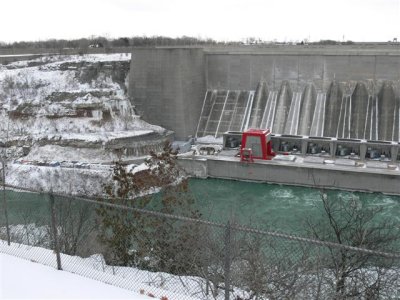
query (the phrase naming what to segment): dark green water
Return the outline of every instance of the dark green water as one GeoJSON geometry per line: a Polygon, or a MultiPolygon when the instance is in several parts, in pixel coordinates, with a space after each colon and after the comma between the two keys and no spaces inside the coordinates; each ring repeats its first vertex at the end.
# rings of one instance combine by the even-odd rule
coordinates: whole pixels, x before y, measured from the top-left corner
{"type": "MultiPolygon", "coordinates": [[[[7,206],[8,216],[10,225],[23,224],[33,223],[48,224],[49,212],[50,212],[48,196],[42,194],[19,192],[7,190],[6,192],[7,206]]],[[[0,216],[1,224],[4,224],[3,196],[2,190],[0,193],[0,202],[1,214],[0,216]]]]}
{"type": "MultiPolygon", "coordinates": [[[[316,189],[270,184],[244,182],[216,179],[190,179],[189,186],[195,200],[195,206],[202,212],[203,218],[219,222],[226,222],[232,218],[244,225],[248,225],[292,233],[301,233],[300,228],[304,228],[304,224],[307,219],[322,217],[320,191],[316,189]]],[[[17,224],[33,222],[48,222],[49,210],[49,204],[48,197],[40,194],[25,193],[12,191],[7,191],[7,199],[10,224],[17,224]]],[[[400,222],[400,196],[391,196],[375,193],[353,193],[333,190],[326,192],[329,197],[354,197],[359,200],[363,207],[384,207],[380,217],[400,222]]],[[[0,221],[3,225],[4,218],[2,201],[0,201],[1,212],[0,221]]]]}
{"type": "MultiPolygon", "coordinates": [[[[299,233],[304,226],[305,220],[310,219],[322,218],[322,203],[320,190],[309,188],[273,184],[244,182],[216,179],[195,179],[190,181],[190,186],[196,199],[196,203],[203,213],[204,217],[212,220],[226,222],[231,215],[242,224],[266,228],[271,227],[279,231],[299,233]]],[[[390,196],[377,193],[354,193],[336,190],[326,190],[327,195],[333,199],[340,197],[347,199],[353,197],[358,200],[362,207],[384,207],[379,217],[384,218],[390,218],[400,223],[400,196],[390,196]]]]}

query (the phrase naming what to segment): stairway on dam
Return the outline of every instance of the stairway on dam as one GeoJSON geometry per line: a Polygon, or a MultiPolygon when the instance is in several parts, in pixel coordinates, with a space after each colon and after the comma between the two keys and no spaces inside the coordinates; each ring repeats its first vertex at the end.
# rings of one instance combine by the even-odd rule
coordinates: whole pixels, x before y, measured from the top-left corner
{"type": "Polygon", "coordinates": [[[271,87],[267,82],[260,82],[255,91],[243,90],[208,89],[205,94],[204,100],[196,134],[197,137],[209,136],[220,137],[225,131],[242,131],[248,128],[270,128],[274,134],[299,135],[305,136],[347,138],[374,140],[399,141],[399,100],[395,95],[395,89],[392,81],[384,81],[378,86],[370,82],[340,82],[332,81],[328,89],[324,91],[317,89],[313,83],[309,83],[302,87],[293,88],[289,81],[283,81],[278,88],[271,87]]]}

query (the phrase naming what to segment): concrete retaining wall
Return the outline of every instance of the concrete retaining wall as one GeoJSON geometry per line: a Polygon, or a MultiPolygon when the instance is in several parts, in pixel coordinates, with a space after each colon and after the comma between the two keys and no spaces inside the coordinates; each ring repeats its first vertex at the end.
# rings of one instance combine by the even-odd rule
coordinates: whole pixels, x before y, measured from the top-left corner
{"type": "Polygon", "coordinates": [[[351,55],[347,53],[340,55],[328,55],[318,54],[314,55],[298,54],[271,54],[267,53],[251,54],[228,54],[208,53],[206,69],[207,75],[207,87],[211,89],[248,90],[255,90],[259,81],[267,81],[271,88],[279,88],[282,81],[290,81],[292,89],[298,89],[302,91],[307,83],[311,82],[320,90],[326,92],[334,79],[339,82],[376,81],[390,80],[399,82],[400,78],[400,55],[394,55],[388,56],[379,54],[359,55],[351,55]]]}
{"type": "Polygon", "coordinates": [[[258,162],[249,164],[238,161],[230,161],[218,159],[201,159],[181,158],[178,163],[191,175],[195,177],[206,178],[208,177],[261,182],[303,186],[317,188],[340,189],[353,191],[372,192],[378,192],[389,194],[400,195],[400,175],[398,171],[391,172],[380,170],[371,170],[367,172],[363,169],[341,167],[329,167],[307,164],[300,165],[274,162],[258,162]]]}
{"type": "Polygon", "coordinates": [[[189,135],[193,135],[195,132],[201,109],[206,88],[205,87],[204,54],[202,49],[173,49],[135,49],[132,55],[129,89],[133,102],[137,111],[145,121],[165,127],[165,128],[174,130],[178,140],[186,139],[189,135]]]}

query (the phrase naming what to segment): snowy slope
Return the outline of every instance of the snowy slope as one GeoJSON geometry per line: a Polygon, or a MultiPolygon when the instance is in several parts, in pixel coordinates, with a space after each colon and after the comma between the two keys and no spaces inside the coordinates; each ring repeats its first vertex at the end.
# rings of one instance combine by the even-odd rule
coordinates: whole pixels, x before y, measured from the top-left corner
{"type": "Polygon", "coordinates": [[[120,159],[135,160],[161,148],[168,132],[162,127],[149,124],[136,115],[127,94],[127,87],[130,64],[130,52],[120,54],[50,55],[0,66],[0,156],[5,155],[8,161],[6,183],[23,187],[64,192],[70,191],[75,194],[85,195],[85,191],[91,191],[91,195],[102,191],[102,185],[110,176],[110,169],[106,167],[97,167],[80,170],[73,168],[49,168],[50,162],[99,163],[109,163],[120,159]]]}
{"type": "MultiPolygon", "coordinates": [[[[132,299],[137,299],[137,294],[142,292],[146,295],[150,293],[159,299],[165,297],[170,300],[179,299],[191,300],[192,299],[203,299],[207,298],[204,294],[202,287],[205,283],[204,279],[196,277],[182,276],[178,276],[165,273],[140,270],[132,267],[120,267],[110,266],[106,264],[102,255],[96,254],[86,258],[61,254],[61,262],[63,271],[57,271],[56,257],[52,250],[13,243],[9,247],[5,241],[0,240],[0,258],[6,258],[4,266],[0,260],[1,269],[0,286],[4,296],[12,297],[16,285],[30,287],[34,292],[34,285],[48,288],[48,283],[46,282],[47,274],[52,274],[59,277],[53,283],[58,285],[69,279],[65,273],[69,272],[91,278],[99,282],[100,289],[101,287],[101,282],[108,283],[112,286],[125,289],[132,295],[132,299]],[[22,259],[21,258],[27,260],[27,263],[22,263],[26,270],[26,277],[23,270],[19,269],[17,265],[14,271],[10,270],[9,262],[22,259]],[[45,264],[38,275],[30,271],[33,267],[31,262],[45,264]],[[13,287],[7,292],[5,289],[9,284],[13,287]],[[18,257],[18,259],[13,259],[7,255],[12,255],[18,257]],[[9,272],[11,277],[9,280],[7,272],[9,272]],[[17,280],[22,277],[25,280],[17,280]],[[15,277],[17,282],[14,281],[15,277]]],[[[66,286],[69,290],[76,286],[77,289],[86,283],[86,278],[82,277],[78,277],[75,284],[66,286]]],[[[116,296],[109,298],[108,296],[112,289],[109,291],[104,290],[104,294],[105,298],[114,299],[119,295],[124,298],[125,294],[117,292],[116,296]]],[[[82,292],[87,292],[87,297],[102,297],[99,293],[91,294],[91,289],[82,292]]],[[[55,287],[49,290],[49,296],[59,296],[55,287]]],[[[38,294],[37,298],[45,298],[46,294],[41,293],[39,288],[35,290],[38,294]]],[[[223,295],[221,292],[215,300],[223,299],[223,295]]],[[[89,287],[94,286],[93,281],[88,280],[89,287]]],[[[75,297],[74,291],[69,291],[71,297],[75,297]]],[[[21,290],[18,295],[25,296],[21,290]]]]}
{"type": "Polygon", "coordinates": [[[148,130],[163,133],[165,129],[144,122],[136,115],[127,95],[127,86],[129,71],[130,53],[117,54],[77,55],[64,56],[60,55],[46,56],[27,61],[22,61],[0,66],[0,142],[18,146],[31,146],[37,142],[55,135],[61,135],[68,138],[68,135],[77,134],[90,142],[92,134],[109,134],[114,133],[118,135],[128,134],[132,135],[143,130],[148,130]]]}
{"type": "Polygon", "coordinates": [[[58,271],[53,268],[12,256],[0,253],[0,299],[14,298],[37,299],[123,299],[142,300],[151,299],[150,297],[128,290],[117,287],[67,272],[63,271],[58,271]]]}

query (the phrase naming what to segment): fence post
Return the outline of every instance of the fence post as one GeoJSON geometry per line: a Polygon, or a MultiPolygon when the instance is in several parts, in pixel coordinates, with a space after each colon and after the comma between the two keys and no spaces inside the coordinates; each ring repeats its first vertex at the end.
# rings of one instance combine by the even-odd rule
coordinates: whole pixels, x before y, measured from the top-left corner
{"type": "Polygon", "coordinates": [[[51,223],[51,228],[53,237],[54,249],[56,253],[57,264],[57,268],[58,270],[62,270],[61,263],[60,252],[58,243],[57,232],[56,216],[55,205],[54,196],[52,192],[51,191],[49,195],[50,203],[51,223]]]}
{"type": "Polygon", "coordinates": [[[10,246],[10,233],[8,217],[7,201],[6,196],[6,184],[5,180],[6,176],[6,164],[5,159],[3,156],[2,163],[2,172],[3,190],[3,204],[5,219],[6,224],[6,228],[7,240],[8,246],[10,246]]]}
{"type": "Polygon", "coordinates": [[[230,290],[231,280],[230,276],[231,258],[231,226],[230,221],[228,221],[226,227],[225,231],[224,244],[225,251],[224,260],[225,290],[225,300],[229,300],[230,298],[230,290]]]}

